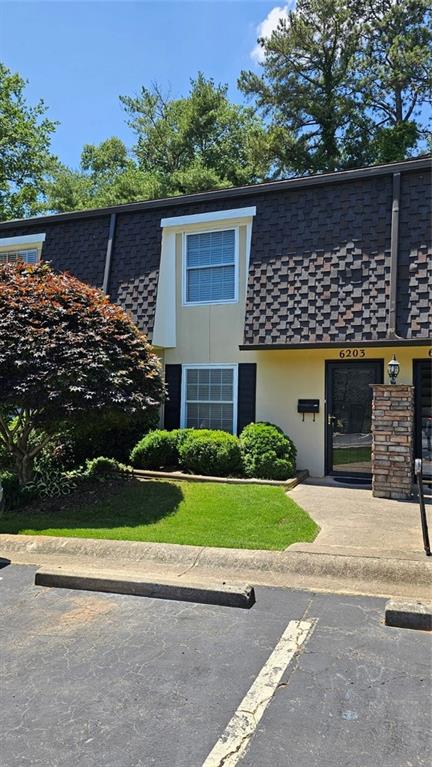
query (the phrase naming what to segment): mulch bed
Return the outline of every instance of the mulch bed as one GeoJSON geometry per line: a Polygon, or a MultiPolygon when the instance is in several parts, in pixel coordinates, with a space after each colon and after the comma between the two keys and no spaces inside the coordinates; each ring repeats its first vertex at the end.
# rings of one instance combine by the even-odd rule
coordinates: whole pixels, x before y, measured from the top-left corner
{"type": "Polygon", "coordinates": [[[111,497],[121,491],[126,482],[139,482],[132,477],[124,477],[102,481],[86,481],[82,484],[74,491],[68,495],[64,495],[52,498],[48,497],[36,499],[29,504],[19,509],[11,510],[11,513],[36,514],[75,509],[85,505],[95,504],[111,497]]]}

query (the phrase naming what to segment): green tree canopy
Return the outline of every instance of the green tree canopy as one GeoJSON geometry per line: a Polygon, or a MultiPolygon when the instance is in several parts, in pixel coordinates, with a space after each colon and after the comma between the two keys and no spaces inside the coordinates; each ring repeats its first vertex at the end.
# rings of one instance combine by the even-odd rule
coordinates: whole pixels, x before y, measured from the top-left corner
{"type": "Polygon", "coordinates": [[[367,0],[356,3],[351,0],[298,0],[296,9],[290,12],[268,39],[260,39],[264,54],[261,75],[251,70],[240,73],[239,85],[244,94],[252,98],[269,122],[269,140],[276,176],[296,172],[318,172],[404,158],[416,148],[424,128],[421,109],[430,99],[430,66],[431,44],[430,17],[426,0],[367,0]]]}
{"type": "Polygon", "coordinates": [[[410,151],[417,148],[420,140],[426,137],[426,120],[422,114],[422,108],[432,103],[432,46],[431,7],[428,0],[362,0],[358,8],[358,16],[362,19],[359,56],[357,62],[357,84],[361,97],[361,106],[373,116],[374,124],[372,151],[374,161],[383,162],[404,159],[410,151]]]}
{"type": "Polygon", "coordinates": [[[46,108],[42,100],[33,106],[27,102],[25,94],[25,81],[19,74],[11,72],[4,64],[0,63],[0,220],[26,216],[38,213],[44,204],[41,195],[44,176],[51,167],[50,140],[57,124],[46,117],[46,108]]]}
{"type": "Polygon", "coordinates": [[[263,72],[242,71],[238,84],[243,93],[255,99],[258,106],[270,121],[271,146],[274,156],[276,176],[295,171],[305,173],[336,169],[342,165],[346,144],[362,138],[363,121],[352,90],[351,72],[358,45],[359,33],[345,0],[298,0],[296,9],[289,12],[287,19],[282,19],[270,38],[258,41],[264,50],[263,72]]]}
{"type": "Polygon", "coordinates": [[[191,81],[190,91],[187,97],[176,99],[165,98],[157,86],[150,89],[143,87],[138,97],[120,97],[128,116],[128,123],[136,135],[135,153],[140,169],[156,175],[167,193],[172,194],[251,183],[261,179],[267,170],[266,159],[261,149],[265,143],[265,133],[263,125],[252,109],[229,102],[226,85],[216,85],[212,79],[207,79],[200,72],[196,79],[191,81]]]}
{"type": "Polygon", "coordinates": [[[111,137],[97,146],[85,144],[81,156],[80,169],[74,170],[60,164],[56,166],[46,187],[48,210],[64,211],[95,207],[252,183],[260,180],[267,174],[270,162],[266,134],[263,124],[251,108],[237,105],[229,101],[226,86],[217,85],[200,74],[192,81],[189,96],[182,98],[166,98],[156,84],[150,89],[143,87],[137,97],[120,97],[137,142],[129,153],[121,139],[111,137]]]}
{"type": "Polygon", "coordinates": [[[99,207],[131,202],[159,196],[161,187],[155,175],[141,171],[134,160],[128,156],[127,148],[119,138],[113,136],[97,145],[86,144],[82,149],[80,167],[77,171],[59,163],[53,168],[45,187],[47,209],[61,212],[99,207]]]}

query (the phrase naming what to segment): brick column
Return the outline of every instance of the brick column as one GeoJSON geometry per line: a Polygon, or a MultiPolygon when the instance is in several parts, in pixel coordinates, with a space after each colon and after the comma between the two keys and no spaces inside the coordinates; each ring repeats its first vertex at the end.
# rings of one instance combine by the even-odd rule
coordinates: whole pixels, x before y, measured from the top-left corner
{"type": "Polygon", "coordinates": [[[410,385],[393,385],[377,384],[372,386],[373,391],[372,414],[372,487],[373,495],[377,497],[400,499],[407,499],[411,496],[412,488],[414,409],[414,387],[410,385]]]}

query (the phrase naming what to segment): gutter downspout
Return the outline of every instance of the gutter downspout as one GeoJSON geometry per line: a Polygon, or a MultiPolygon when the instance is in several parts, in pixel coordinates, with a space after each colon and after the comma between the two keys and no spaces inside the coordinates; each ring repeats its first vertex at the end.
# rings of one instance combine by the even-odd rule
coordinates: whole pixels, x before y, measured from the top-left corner
{"type": "Polygon", "coordinates": [[[108,293],[108,288],[110,276],[113,245],[114,238],[116,226],[116,213],[112,213],[110,217],[109,233],[108,238],[106,254],[105,261],[105,265],[102,289],[104,293],[108,293]]]}
{"type": "Polygon", "coordinates": [[[396,332],[397,302],[398,268],[399,234],[400,187],[401,174],[398,172],[393,174],[393,196],[391,226],[391,249],[390,272],[390,294],[388,338],[400,338],[396,332]]]}

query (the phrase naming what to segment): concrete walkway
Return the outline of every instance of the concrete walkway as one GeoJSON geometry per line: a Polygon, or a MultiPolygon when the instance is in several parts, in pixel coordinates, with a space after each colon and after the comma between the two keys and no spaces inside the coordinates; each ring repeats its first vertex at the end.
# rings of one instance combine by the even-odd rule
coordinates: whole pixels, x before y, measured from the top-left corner
{"type": "MultiPolygon", "coordinates": [[[[322,529],[313,543],[299,543],[290,547],[289,551],[298,551],[359,556],[388,557],[406,559],[424,559],[419,507],[417,500],[405,502],[374,498],[369,486],[348,487],[337,484],[331,480],[309,480],[290,491],[289,495],[314,518],[322,529]]],[[[429,520],[432,536],[432,506],[427,504],[429,520]]]]}

